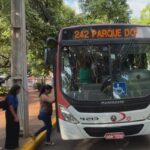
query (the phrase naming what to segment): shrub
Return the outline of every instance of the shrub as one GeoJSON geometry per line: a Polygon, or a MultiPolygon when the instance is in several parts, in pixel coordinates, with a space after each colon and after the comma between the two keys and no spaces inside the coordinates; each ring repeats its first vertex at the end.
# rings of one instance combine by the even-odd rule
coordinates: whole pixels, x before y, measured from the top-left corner
{"type": "Polygon", "coordinates": [[[8,92],[8,88],[6,87],[4,87],[0,86],[0,96],[5,96],[8,92]]]}

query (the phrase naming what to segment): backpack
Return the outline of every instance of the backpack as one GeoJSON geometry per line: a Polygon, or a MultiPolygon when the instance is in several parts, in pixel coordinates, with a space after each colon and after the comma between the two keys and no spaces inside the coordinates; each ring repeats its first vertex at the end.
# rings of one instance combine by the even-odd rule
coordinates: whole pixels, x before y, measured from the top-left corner
{"type": "Polygon", "coordinates": [[[5,110],[3,111],[7,110],[8,106],[7,98],[5,98],[5,99],[0,101],[0,109],[5,110]]]}

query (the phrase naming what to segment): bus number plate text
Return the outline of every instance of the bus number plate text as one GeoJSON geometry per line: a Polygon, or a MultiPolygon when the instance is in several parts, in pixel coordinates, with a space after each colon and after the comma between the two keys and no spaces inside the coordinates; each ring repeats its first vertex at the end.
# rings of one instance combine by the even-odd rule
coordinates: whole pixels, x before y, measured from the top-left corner
{"type": "Polygon", "coordinates": [[[106,133],[104,136],[105,139],[107,140],[120,139],[124,139],[125,136],[124,133],[120,132],[115,132],[117,133],[106,133]]]}

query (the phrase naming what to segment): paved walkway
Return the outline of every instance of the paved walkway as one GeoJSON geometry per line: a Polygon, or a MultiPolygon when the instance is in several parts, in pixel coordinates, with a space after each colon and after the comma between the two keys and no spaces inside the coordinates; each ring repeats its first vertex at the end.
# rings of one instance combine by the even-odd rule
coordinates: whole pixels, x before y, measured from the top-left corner
{"type": "MultiPolygon", "coordinates": [[[[43,125],[42,122],[37,119],[37,115],[39,111],[39,103],[38,92],[35,90],[29,90],[29,130],[30,134],[32,134],[39,128],[43,125]]],[[[3,147],[5,142],[5,113],[4,111],[0,111],[0,147],[3,147]]],[[[20,146],[21,146],[26,142],[26,138],[20,138],[20,146]]]]}

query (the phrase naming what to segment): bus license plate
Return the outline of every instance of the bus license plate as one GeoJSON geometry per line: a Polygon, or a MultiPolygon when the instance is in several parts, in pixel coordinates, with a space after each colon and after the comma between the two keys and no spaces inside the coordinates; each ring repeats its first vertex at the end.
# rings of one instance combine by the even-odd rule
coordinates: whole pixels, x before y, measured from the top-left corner
{"type": "Polygon", "coordinates": [[[104,137],[106,140],[117,139],[124,139],[125,135],[123,134],[125,133],[119,132],[115,133],[106,133],[104,136],[104,137]]]}

